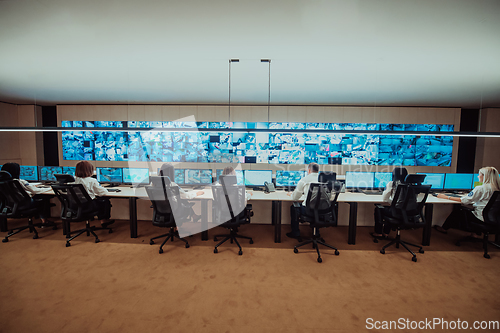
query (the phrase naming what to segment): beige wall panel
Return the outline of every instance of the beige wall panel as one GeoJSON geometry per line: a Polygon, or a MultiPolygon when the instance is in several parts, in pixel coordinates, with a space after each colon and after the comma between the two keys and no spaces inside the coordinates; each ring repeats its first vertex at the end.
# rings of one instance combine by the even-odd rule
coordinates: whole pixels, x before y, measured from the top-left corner
{"type": "Polygon", "coordinates": [[[217,106],[216,109],[216,116],[214,120],[211,121],[222,122],[229,121],[229,107],[227,106],[217,106]]]}
{"type": "Polygon", "coordinates": [[[405,124],[418,124],[422,122],[422,120],[419,114],[419,109],[417,108],[399,108],[400,112],[400,123],[405,124]]]}
{"type": "MultiPolygon", "coordinates": [[[[94,105],[93,107],[92,105],[93,113],[94,115],[93,120],[102,121],[108,121],[112,120],[111,117],[111,110],[112,106],[110,105],[94,105]]],[[[90,119],[86,119],[84,120],[88,120],[90,119]]]]}
{"type": "Polygon", "coordinates": [[[318,107],[308,106],[306,109],[306,122],[309,123],[313,123],[315,122],[320,123],[324,123],[325,121],[325,108],[323,107],[318,107]]]}
{"type": "Polygon", "coordinates": [[[18,108],[17,112],[18,118],[18,126],[23,127],[31,127],[36,126],[35,108],[34,105],[19,105],[18,108]]]}
{"type": "Polygon", "coordinates": [[[144,111],[144,120],[147,121],[162,121],[162,106],[160,105],[146,105],[144,111]]]}
{"type": "Polygon", "coordinates": [[[179,106],[179,115],[181,119],[183,118],[190,117],[194,116],[195,120],[197,116],[197,106],[193,106],[189,105],[187,106],[181,105],[183,106],[179,106]]]}
{"type": "Polygon", "coordinates": [[[216,106],[198,106],[197,115],[197,121],[204,122],[209,122],[214,121],[212,120],[216,118],[216,106]]]}
{"type": "Polygon", "coordinates": [[[230,111],[230,116],[229,121],[236,122],[251,122],[252,120],[251,111],[251,107],[245,106],[231,106],[230,111]]]}
{"type": "Polygon", "coordinates": [[[421,119],[422,120],[418,123],[429,124],[436,124],[436,112],[434,108],[418,108],[419,119],[421,119]]]}
{"type": "Polygon", "coordinates": [[[362,122],[363,109],[359,107],[344,107],[344,122],[347,123],[358,123],[362,122]]]}
{"type": "Polygon", "coordinates": [[[73,113],[74,119],[66,119],[69,120],[77,120],[81,121],[94,120],[105,120],[103,119],[99,119],[101,116],[98,111],[97,107],[99,106],[95,105],[75,105],[74,108],[75,112],[73,113]],[[95,118],[98,117],[97,119],[95,118]]]}
{"type": "Polygon", "coordinates": [[[267,106],[252,106],[248,107],[251,118],[250,122],[268,122],[269,119],[268,108],[267,106]]]}
{"type": "Polygon", "coordinates": [[[305,106],[296,106],[292,107],[288,107],[288,122],[294,122],[303,123],[307,122],[307,107],[305,106]]]}
{"type": "Polygon", "coordinates": [[[128,109],[126,105],[110,105],[108,106],[109,110],[109,120],[112,121],[127,121],[128,119],[128,109]]]}
{"type": "Polygon", "coordinates": [[[376,123],[375,119],[375,115],[377,111],[377,108],[365,107],[361,108],[361,110],[362,114],[361,115],[361,123],[376,123]]]}
{"type": "Polygon", "coordinates": [[[1,126],[8,127],[18,127],[18,116],[17,107],[15,106],[11,107],[7,104],[2,103],[3,105],[2,109],[0,111],[0,122],[1,126]]]}
{"type": "Polygon", "coordinates": [[[436,123],[439,124],[455,124],[455,117],[456,109],[444,108],[436,108],[435,111],[436,119],[436,123]]]}
{"type": "Polygon", "coordinates": [[[165,121],[174,121],[180,118],[179,111],[179,106],[173,106],[167,105],[169,106],[162,106],[162,120],[165,121]]]}
{"type": "Polygon", "coordinates": [[[400,109],[401,108],[395,107],[379,107],[375,115],[375,122],[378,123],[400,123],[401,116],[400,109]]]}
{"type": "Polygon", "coordinates": [[[128,105],[128,110],[127,108],[128,114],[128,120],[131,121],[144,121],[145,113],[144,105],[128,105]]]}
{"type": "Polygon", "coordinates": [[[324,110],[325,118],[325,122],[328,123],[343,123],[344,121],[344,108],[342,107],[325,107],[324,110]]]}
{"type": "Polygon", "coordinates": [[[58,105],[57,107],[58,117],[57,121],[59,126],[61,125],[61,121],[66,120],[70,120],[75,118],[77,113],[77,110],[76,110],[74,105],[58,105]]]}
{"type": "Polygon", "coordinates": [[[280,123],[284,122],[288,122],[288,107],[284,106],[271,106],[270,110],[269,121],[272,122],[276,122],[280,123]]]}

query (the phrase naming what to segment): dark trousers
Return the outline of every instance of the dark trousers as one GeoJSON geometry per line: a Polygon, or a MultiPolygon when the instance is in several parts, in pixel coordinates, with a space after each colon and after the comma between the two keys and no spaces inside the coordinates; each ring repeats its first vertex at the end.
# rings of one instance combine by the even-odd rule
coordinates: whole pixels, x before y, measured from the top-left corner
{"type": "Polygon", "coordinates": [[[374,212],[374,218],[375,222],[374,233],[379,234],[389,234],[391,230],[391,225],[388,223],[384,223],[383,218],[383,216],[390,216],[390,207],[388,206],[384,206],[382,207],[376,206],[374,212]]]}
{"type": "Polygon", "coordinates": [[[466,225],[467,221],[478,223],[484,223],[474,215],[472,211],[457,209],[452,211],[445,221],[442,226],[443,229],[447,230],[451,228],[463,230],[467,231],[467,227],[466,225]]]}
{"type": "Polygon", "coordinates": [[[291,223],[291,233],[295,236],[300,236],[299,222],[298,217],[301,215],[305,215],[306,211],[306,209],[301,203],[299,207],[295,207],[294,205],[291,205],[290,209],[291,223]]]}
{"type": "Polygon", "coordinates": [[[110,214],[112,205],[111,204],[109,198],[105,197],[96,197],[93,201],[93,203],[98,210],[98,214],[97,216],[99,220],[106,219],[110,219],[110,214]]]}

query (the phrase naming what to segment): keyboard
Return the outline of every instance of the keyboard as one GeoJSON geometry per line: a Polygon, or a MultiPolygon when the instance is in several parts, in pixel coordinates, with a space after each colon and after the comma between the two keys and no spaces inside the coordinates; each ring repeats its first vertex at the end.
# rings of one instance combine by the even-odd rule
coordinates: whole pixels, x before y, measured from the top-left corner
{"type": "Polygon", "coordinates": [[[383,191],[378,191],[374,190],[372,191],[368,190],[364,190],[361,192],[367,195],[382,195],[383,193],[383,191]]]}
{"type": "Polygon", "coordinates": [[[121,192],[121,189],[110,188],[106,190],[110,191],[108,192],[121,192]]]}

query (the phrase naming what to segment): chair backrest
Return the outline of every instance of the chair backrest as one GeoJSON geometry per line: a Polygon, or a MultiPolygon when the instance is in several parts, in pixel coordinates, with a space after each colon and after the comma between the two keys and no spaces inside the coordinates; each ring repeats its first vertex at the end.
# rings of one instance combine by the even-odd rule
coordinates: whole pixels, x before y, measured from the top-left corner
{"type": "Polygon", "coordinates": [[[425,220],[422,212],[430,190],[432,185],[420,185],[413,183],[405,184],[407,183],[400,183],[397,188],[391,205],[391,216],[402,221],[401,222],[408,226],[412,225],[416,226],[420,226],[424,224],[425,220]]]}
{"type": "Polygon", "coordinates": [[[0,213],[3,215],[15,216],[19,214],[23,210],[31,206],[31,198],[24,188],[21,184],[19,180],[15,179],[11,179],[7,180],[0,181],[1,204],[2,208],[0,213]]]}
{"type": "Polygon", "coordinates": [[[328,188],[331,192],[334,188],[334,185],[336,181],[336,172],[334,172],[322,171],[321,173],[320,171],[318,178],[318,182],[322,183],[326,183],[328,186],[328,188]]]}
{"type": "Polygon", "coordinates": [[[83,184],[55,184],[51,186],[56,196],[61,203],[61,218],[65,220],[77,221],[91,218],[97,214],[97,207],[94,206],[92,199],[89,195],[83,184]]]}
{"type": "Polygon", "coordinates": [[[491,197],[487,204],[483,210],[483,218],[485,223],[487,224],[496,225],[500,228],[500,191],[495,191],[491,197]]]}
{"type": "Polygon", "coordinates": [[[63,184],[68,183],[75,182],[75,180],[73,176],[68,174],[54,174],[54,176],[59,184],[63,184]]]}
{"type": "Polygon", "coordinates": [[[238,224],[242,224],[246,222],[243,212],[246,206],[245,199],[246,194],[244,186],[237,185],[236,176],[229,175],[219,177],[221,185],[213,185],[212,190],[214,199],[213,204],[213,208],[215,212],[215,217],[218,222],[238,224]]]}
{"type": "Polygon", "coordinates": [[[309,187],[309,191],[307,195],[306,202],[306,215],[314,218],[315,223],[323,222],[324,223],[328,222],[333,225],[337,225],[337,218],[335,210],[335,206],[338,198],[339,192],[337,191],[333,192],[334,196],[332,200],[332,193],[329,189],[328,184],[324,183],[311,183],[309,187]]]}
{"type": "Polygon", "coordinates": [[[171,207],[166,188],[162,186],[161,187],[155,186],[147,186],[146,191],[151,202],[153,207],[153,224],[158,225],[167,226],[167,224],[175,224],[175,220],[173,214],[172,207],[171,207]]]}

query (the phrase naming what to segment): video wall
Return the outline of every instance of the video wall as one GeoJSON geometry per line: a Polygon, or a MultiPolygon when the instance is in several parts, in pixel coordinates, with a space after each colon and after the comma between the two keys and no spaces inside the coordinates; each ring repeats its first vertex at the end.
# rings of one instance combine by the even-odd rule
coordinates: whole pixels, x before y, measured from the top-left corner
{"type": "Polygon", "coordinates": [[[422,124],[326,123],[228,122],[164,122],[142,121],[62,121],[62,127],[78,127],[83,129],[62,132],[63,160],[127,161],[242,163],[299,164],[315,162],[320,164],[433,166],[451,166],[453,145],[453,136],[413,135],[348,134],[323,132],[319,133],[287,133],[286,130],[347,130],[422,131],[454,131],[454,125],[422,124]],[[231,129],[266,129],[270,131],[253,133],[239,132],[231,132],[231,129]],[[94,131],[94,127],[127,128],[122,131],[94,131]],[[155,128],[179,129],[177,131],[155,131],[155,128]],[[130,128],[151,128],[151,131],[135,131],[130,128]],[[195,128],[199,131],[182,131],[183,128],[195,128]],[[207,128],[221,130],[207,132],[207,128]],[[272,132],[279,129],[279,133],[272,132]]]}

